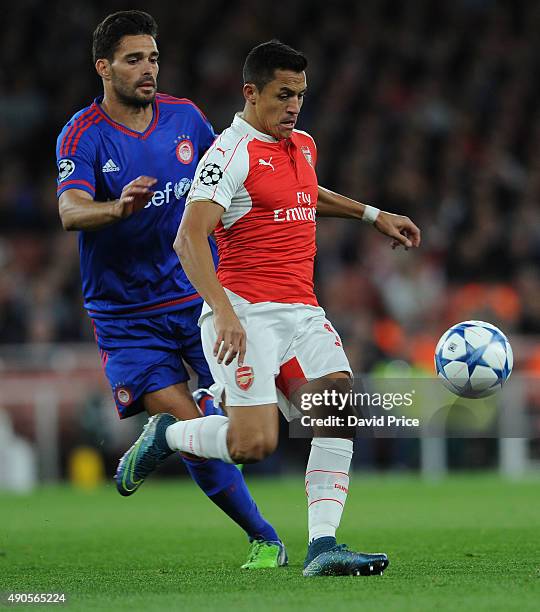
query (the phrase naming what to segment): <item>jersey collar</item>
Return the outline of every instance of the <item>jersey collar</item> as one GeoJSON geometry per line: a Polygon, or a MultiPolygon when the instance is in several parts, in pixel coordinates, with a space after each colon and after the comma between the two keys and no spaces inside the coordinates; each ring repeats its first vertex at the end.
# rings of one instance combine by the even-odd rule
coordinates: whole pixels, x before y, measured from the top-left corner
{"type": "Polygon", "coordinates": [[[95,99],[93,104],[102,118],[114,128],[130,136],[144,140],[153,132],[157,124],[159,117],[159,106],[156,99],[152,104],[153,110],[153,116],[152,120],[144,132],[138,132],[127,127],[113,120],[102,108],[101,103],[103,100],[103,96],[100,96],[95,99]]]}
{"type": "Polygon", "coordinates": [[[246,121],[239,115],[242,113],[236,113],[232,125],[236,127],[244,133],[248,134],[259,140],[266,142],[275,143],[280,142],[272,136],[259,131],[246,121]]]}

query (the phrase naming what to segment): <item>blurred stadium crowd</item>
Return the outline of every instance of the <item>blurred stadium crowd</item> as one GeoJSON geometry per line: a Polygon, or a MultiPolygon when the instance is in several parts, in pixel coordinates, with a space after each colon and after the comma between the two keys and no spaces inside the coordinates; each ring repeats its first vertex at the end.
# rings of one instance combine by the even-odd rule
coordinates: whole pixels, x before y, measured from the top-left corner
{"type": "MultiPolygon", "coordinates": [[[[423,243],[419,252],[393,252],[386,240],[362,224],[326,219],[319,222],[316,278],[320,300],[343,337],[355,371],[366,371],[382,360],[400,358],[431,368],[434,342],[451,323],[476,317],[499,324],[508,334],[540,334],[540,158],[540,5],[535,2],[478,0],[429,1],[367,0],[360,2],[289,0],[284,5],[261,1],[200,0],[196,3],[134,2],[130,6],[114,1],[71,2],[20,0],[5,7],[0,36],[2,89],[0,98],[0,343],[91,341],[91,323],[82,308],[76,235],[61,231],[55,194],[55,138],[68,118],[102,92],[91,61],[91,32],[104,15],[124,8],[140,8],[153,14],[160,27],[161,68],[159,90],[196,101],[219,131],[228,126],[234,112],[242,108],[241,69],[246,52],[256,43],[276,37],[304,51],[308,58],[308,93],[299,126],[313,134],[319,149],[318,173],[322,185],[387,210],[409,215],[423,230],[423,243]]],[[[525,367],[540,369],[540,353],[529,350],[525,367]]]]}

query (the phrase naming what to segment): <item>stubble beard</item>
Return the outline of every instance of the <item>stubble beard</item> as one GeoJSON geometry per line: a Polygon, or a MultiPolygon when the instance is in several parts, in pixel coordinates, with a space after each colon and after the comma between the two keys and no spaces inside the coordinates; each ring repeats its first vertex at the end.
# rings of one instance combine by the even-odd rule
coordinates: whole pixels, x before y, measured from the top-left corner
{"type": "Polygon", "coordinates": [[[155,101],[156,91],[149,95],[142,95],[138,93],[136,88],[129,89],[119,79],[113,79],[113,86],[115,94],[120,103],[125,106],[137,109],[145,109],[155,101]]]}

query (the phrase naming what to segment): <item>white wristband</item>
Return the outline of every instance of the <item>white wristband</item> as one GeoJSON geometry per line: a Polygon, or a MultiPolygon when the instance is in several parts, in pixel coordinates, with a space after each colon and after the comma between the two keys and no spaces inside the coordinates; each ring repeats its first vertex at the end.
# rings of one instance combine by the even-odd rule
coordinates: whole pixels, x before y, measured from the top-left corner
{"type": "Polygon", "coordinates": [[[375,222],[380,212],[380,209],[369,205],[365,205],[364,212],[363,211],[362,221],[372,224],[375,222]]]}

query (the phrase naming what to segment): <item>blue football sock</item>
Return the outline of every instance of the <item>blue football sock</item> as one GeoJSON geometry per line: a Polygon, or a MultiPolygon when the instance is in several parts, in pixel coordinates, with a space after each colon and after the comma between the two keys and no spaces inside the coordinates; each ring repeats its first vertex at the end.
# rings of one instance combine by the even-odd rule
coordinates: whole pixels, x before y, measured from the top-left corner
{"type": "Polygon", "coordinates": [[[194,398],[199,408],[202,412],[203,416],[216,415],[224,415],[223,410],[218,406],[214,405],[214,401],[212,396],[206,393],[205,394],[201,394],[197,397],[194,398]]]}
{"type": "Polygon", "coordinates": [[[216,459],[212,459],[201,461],[195,461],[182,457],[187,468],[192,478],[212,501],[219,507],[248,534],[250,540],[258,539],[268,541],[278,541],[279,537],[274,529],[262,516],[248,489],[241,472],[232,464],[228,464],[216,459]]]}

